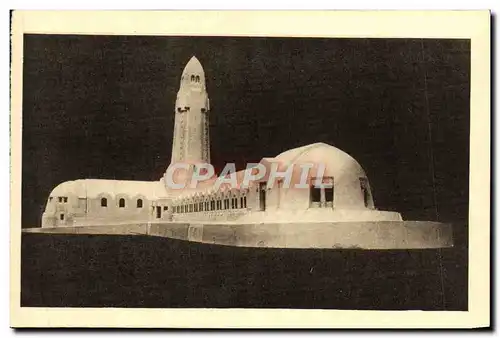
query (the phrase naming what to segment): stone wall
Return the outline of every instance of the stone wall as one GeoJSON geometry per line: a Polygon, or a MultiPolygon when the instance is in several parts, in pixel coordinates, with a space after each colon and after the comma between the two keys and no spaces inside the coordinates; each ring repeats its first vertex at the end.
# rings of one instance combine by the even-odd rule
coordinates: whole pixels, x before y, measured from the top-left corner
{"type": "Polygon", "coordinates": [[[26,229],[26,232],[36,232],[82,234],[109,234],[148,235],[180,239],[212,244],[247,247],[346,249],[352,248],[374,250],[439,248],[453,246],[452,225],[434,222],[402,221],[390,222],[355,222],[289,223],[248,224],[214,223],[207,224],[186,222],[162,223],[121,224],[97,226],[26,229]]]}

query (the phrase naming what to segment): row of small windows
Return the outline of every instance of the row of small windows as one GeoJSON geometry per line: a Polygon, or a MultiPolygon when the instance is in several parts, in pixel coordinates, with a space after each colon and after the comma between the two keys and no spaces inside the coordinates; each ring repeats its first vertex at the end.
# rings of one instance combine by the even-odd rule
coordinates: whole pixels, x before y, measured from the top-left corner
{"type": "MultiPolygon", "coordinates": [[[[125,208],[125,200],[124,198],[120,198],[118,202],[118,206],[121,208],[125,208]]],[[[101,198],[101,207],[106,207],[108,206],[108,202],[107,198],[101,198]]],[[[137,199],[136,203],[136,207],[138,208],[142,208],[143,206],[143,200],[141,199],[137,199]]]]}
{"type": "MultiPolygon", "coordinates": [[[[59,203],[67,203],[68,201],[68,197],[57,197],[59,203]]],[[[49,202],[52,202],[53,198],[54,197],[49,197],[49,202]]]]}
{"type": "MultiPolygon", "coordinates": [[[[177,112],[188,112],[190,111],[190,107],[189,106],[185,106],[183,107],[177,107],[177,112]]],[[[205,113],[209,111],[205,108],[202,108],[200,109],[202,113],[205,113]]]]}
{"type": "MultiPolygon", "coordinates": [[[[193,82],[197,82],[197,83],[201,82],[201,79],[199,75],[191,75],[190,79],[192,83],[193,82]]],[[[184,80],[184,77],[182,77],[181,80],[184,80]]]]}
{"type": "Polygon", "coordinates": [[[186,213],[206,211],[236,209],[247,208],[247,200],[246,196],[244,196],[239,198],[235,197],[222,200],[217,200],[207,201],[175,206],[173,208],[173,213],[186,213]]]}

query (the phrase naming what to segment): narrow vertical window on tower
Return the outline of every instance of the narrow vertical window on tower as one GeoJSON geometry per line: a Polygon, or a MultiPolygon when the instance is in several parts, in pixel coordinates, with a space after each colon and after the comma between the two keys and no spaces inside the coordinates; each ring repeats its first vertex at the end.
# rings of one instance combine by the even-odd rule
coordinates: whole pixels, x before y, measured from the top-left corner
{"type": "Polygon", "coordinates": [[[107,198],[101,198],[101,207],[107,207],[107,198]]]}
{"type": "Polygon", "coordinates": [[[125,200],[124,198],[120,198],[119,201],[119,206],[120,208],[124,208],[125,206],[125,200]]]}
{"type": "Polygon", "coordinates": [[[137,202],[137,208],[142,208],[143,206],[143,201],[142,199],[138,199],[137,202]]]}
{"type": "Polygon", "coordinates": [[[194,82],[195,80],[195,76],[193,75],[191,75],[191,81],[194,82]]]}

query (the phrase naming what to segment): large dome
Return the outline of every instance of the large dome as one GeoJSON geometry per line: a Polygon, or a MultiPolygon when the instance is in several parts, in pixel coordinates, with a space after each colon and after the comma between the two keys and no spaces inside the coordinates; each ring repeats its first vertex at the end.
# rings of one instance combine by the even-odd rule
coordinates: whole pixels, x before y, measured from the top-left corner
{"type": "MultiPolygon", "coordinates": [[[[313,144],[289,150],[278,155],[273,159],[283,164],[286,169],[293,165],[294,178],[301,177],[302,165],[306,165],[311,168],[308,172],[308,177],[313,183],[321,176],[325,183],[333,183],[334,199],[334,206],[337,210],[353,208],[373,208],[373,199],[370,188],[368,179],[362,167],[353,157],[341,150],[333,146],[323,143],[315,143],[313,144]]],[[[291,191],[283,191],[284,195],[291,201],[297,200],[299,193],[291,191]]]]}
{"type": "Polygon", "coordinates": [[[318,164],[320,163],[325,165],[325,176],[332,176],[338,179],[346,175],[360,177],[366,177],[365,173],[361,166],[353,157],[341,150],[333,146],[323,143],[316,143],[285,151],[274,158],[287,166],[305,163],[313,163],[318,164]]]}

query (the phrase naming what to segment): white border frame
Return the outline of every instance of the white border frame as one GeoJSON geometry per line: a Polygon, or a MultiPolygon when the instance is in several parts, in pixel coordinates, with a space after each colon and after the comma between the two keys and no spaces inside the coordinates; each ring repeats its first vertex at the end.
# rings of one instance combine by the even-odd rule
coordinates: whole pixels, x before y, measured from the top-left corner
{"type": "Polygon", "coordinates": [[[486,11],[249,11],[153,11],[143,12],[121,11],[18,11],[14,13],[12,31],[11,134],[11,282],[10,291],[11,327],[145,327],[264,328],[460,328],[489,326],[490,304],[490,232],[490,13],[486,11]],[[469,233],[469,311],[371,311],[349,310],[239,309],[127,309],[105,308],[20,308],[20,259],[21,211],[21,180],[22,73],[23,33],[142,35],[268,36],[322,37],[423,38],[471,38],[471,87],[469,233]]]}

